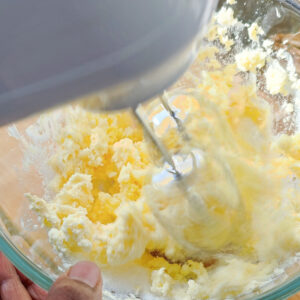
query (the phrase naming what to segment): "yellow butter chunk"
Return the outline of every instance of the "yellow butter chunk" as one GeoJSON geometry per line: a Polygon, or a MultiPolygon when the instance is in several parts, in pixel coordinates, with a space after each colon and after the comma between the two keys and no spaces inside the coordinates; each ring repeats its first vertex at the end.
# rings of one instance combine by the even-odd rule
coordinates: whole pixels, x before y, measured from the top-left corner
{"type": "Polygon", "coordinates": [[[246,49],[236,55],[236,58],[237,66],[240,71],[248,71],[255,72],[257,68],[258,69],[260,69],[265,66],[266,54],[262,49],[246,49]]]}
{"type": "Polygon", "coordinates": [[[272,95],[280,93],[282,94],[286,94],[286,85],[288,81],[288,75],[285,69],[280,65],[278,61],[274,61],[272,65],[270,65],[266,72],[265,76],[266,78],[266,87],[267,89],[272,95]]]}
{"type": "MultiPolygon", "coordinates": [[[[59,251],[64,248],[64,252],[76,253],[84,255],[96,255],[101,263],[112,262],[117,265],[120,259],[122,264],[128,258],[134,259],[139,257],[145,249],[145,242],[138,246],[144,234],[142,223],[139,218],[134,217],[144,211],[143,206],[139,207],[131,206],[129,202],[138,200],[141,196],[142,187],[147,183],[147,176],[150,163],[145,144],[141,127],[128,112],[106,115],[99,115],[90,113],[78,108],[66,110],[64,124],[54,140],[57,145],[55,154],[49,158],[49,163],[55,174],[53,179],[49,184],[57,195],[50,204],[35,196],[28,195],[34,209],[43,217],[45,226],[49,229],[49,238],[59,251]],[[94,254],[100,246],[103,247],[101,253],[94,254]]],[[[146,219],[144,223],[150,227],[146,219]]]]}
{"type": "Polygon", "coordinates": [[[248,29],[248,34],[251,40],[256,41],[258,41],[258,37],[259,35],[263,35],[264,33],[263,29],[256,23],[253,23],[248,29]]]}

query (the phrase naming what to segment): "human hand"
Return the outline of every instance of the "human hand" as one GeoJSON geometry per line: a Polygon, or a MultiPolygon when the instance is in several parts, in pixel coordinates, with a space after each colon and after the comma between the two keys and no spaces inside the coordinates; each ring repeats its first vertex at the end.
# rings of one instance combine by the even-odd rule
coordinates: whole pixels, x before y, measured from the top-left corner
{"type": "Polygon", "coordinates": [[[0,299],[3,300],[102,300],[102,282],[100,270],[98,268],[94,263],[88,262],[80,262],[70,268],[68,272],[60,276],[54,283],[49,292],[47,292],[36,285],[17,270],[15,268],[5,256],[0,251],[0,299]]]}

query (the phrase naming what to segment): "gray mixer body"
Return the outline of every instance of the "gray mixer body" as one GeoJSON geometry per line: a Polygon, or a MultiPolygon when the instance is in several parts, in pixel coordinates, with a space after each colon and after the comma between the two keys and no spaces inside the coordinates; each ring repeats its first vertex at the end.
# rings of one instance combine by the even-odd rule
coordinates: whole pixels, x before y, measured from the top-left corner
{"type": "Polygon", "coordinates": [[[0,125],[4,124],[91,93],[98,92],[107,99],[107,109],[118,109],[134,105],[152,97],[174,82],[186,69],[195,57],[201,31],[208,22],[217,1],[210,0],[27,0],[0,1],[0,125]]]}

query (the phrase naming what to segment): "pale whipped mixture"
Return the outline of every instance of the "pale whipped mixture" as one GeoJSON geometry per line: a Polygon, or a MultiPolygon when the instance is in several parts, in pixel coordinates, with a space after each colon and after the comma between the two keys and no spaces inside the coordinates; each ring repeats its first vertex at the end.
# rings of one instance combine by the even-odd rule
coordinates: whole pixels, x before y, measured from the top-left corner
{"type": "MultiPolygon", "coordinates": [[[[298,76],[282,64],[282,57],[289,59],[287,52],[279,59],[272,49],[272,40],[262,40],[265,31],[256,23],[247,25],[234,18],[234,0],[228,0],[226,5],[215,15],[196,63],[197,68],[191,70],[185,77],[194,86],[193,93],[173,97],[170,105],[175,108],[193,142],[188,149],[196,149],[201,157],[198,168],[187,180],[196,198],[188,198],[176,183],[172,182],[163,186],[155,181],[155,175],[164,169],[154,164],[141,127],[130,112],[108,113],[99,114],[86,111],[79,107],[70,107],[43,116],[27,130],[48,138],[52,145],[47,164],[53,175],[50,179],[45,177],[45,197],[41,198],[31,194],[26,194],[43,225],[48,231],[49,240],[59,255],[66,259],[89,259],[99,264],[104,269],[104,276],[111,271],[122,274],[124,279],[136,278],[134,284],[128,285],[128,292],[138,297],[150,299],[149,293],[158,297],[182,300],[205,299],[222,299],[253,291],[266,283],[285,260],[300,251],[300,194],[299,187],[300,165],[300,136],[297,132],[297,104],[293,97],[282,98],[284,103],[280,108],[272,99],[271,95],[294,95],[298,76]],[[233,36],[246,28],[250,43],[243,50],[233,36]],[[142,272],[145,280],[139,283],[134,270],[142,272]],[[229,57],[225,63],[221,56],[229,57]]],[[[186,146],[173,125],[166,124],[162,139],[171,152],[186,146]]],[[[37,138],[30,140],[24,137],[25,153],[42,151],[39,147],[37,138]]],[[[114,290],[118,291],[118,282],[115,282],[114,290]]]]}

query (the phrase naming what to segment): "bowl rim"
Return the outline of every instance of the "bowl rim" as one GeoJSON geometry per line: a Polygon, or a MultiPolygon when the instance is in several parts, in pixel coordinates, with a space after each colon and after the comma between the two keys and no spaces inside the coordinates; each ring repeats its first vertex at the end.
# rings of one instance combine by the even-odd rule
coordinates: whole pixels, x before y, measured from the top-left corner
{"type": "Polygon", "coordinates": [[[10,260],[17,269],[36,284],[42,288],[48,291],[52,285],[54,281],[37,265],[33,261],[27,257],[13,244],[11,240],[4,231],[0,227],[0,251],[4,253],[6,257],[10,260]]]}

